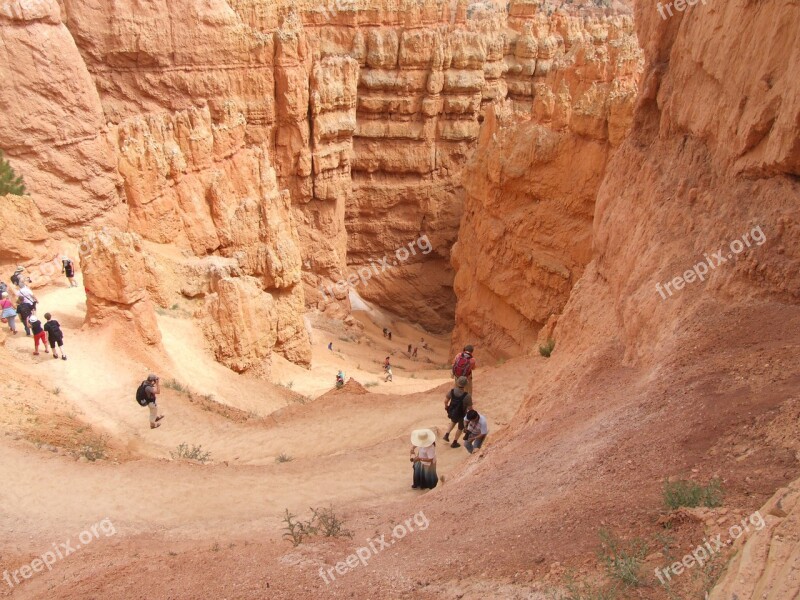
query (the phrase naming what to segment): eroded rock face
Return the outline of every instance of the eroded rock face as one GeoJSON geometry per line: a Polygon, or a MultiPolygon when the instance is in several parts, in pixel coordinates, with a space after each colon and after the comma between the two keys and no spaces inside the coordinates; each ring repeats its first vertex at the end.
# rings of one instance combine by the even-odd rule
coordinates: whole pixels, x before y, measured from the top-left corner
{"type": "Polygon", "coordinates": [[[323,295],[320,291],[351,272],[386,257],[393,267],[357,291],[365,297],[438,332],[452,327],[455,302],[450,254],[462,217],[461,173],[476,148],[483,111],[490,103],[508,101],[515,112],[602,144],[623,138],[630,112],[627,91],[610,84],[633,60],[622,59],[630,37],[625,19],[540,13],[529,3],[488,2],[473,6],[429,0],[411,3],[388,0],[341,2],[234,0],[135,2],[131,0],[46,0],[35,12],[16,10],[0,18],[0,30],[13,59],[4,103],[15,108],[1,116],[0,143],[21,166],[49,229],[112,223],[151,242],[175,245],[199,258],[212,255],[235,260],[234,275],[258,279],[261,290],[273,297],[279,322],[276,346],[302,362],[308,350],[301,315],[308,305],[345,315],[349,307],[346,293],[323,295]],[[424,236],[432,250],[404,258],[394,253],[424,236]],[[22,116],[32,106],[46,118],[29,125],[22,116]],[[48,69],[35,67],[34,46],[50,60],[48,69]]]}
{"type": "Polygon", "coordinates": [[[480,340],[483,351],[502,356],[527,354],[536,348],[538,338],[546,337],[591,257],[595,201],[609,157],[630,129],[641,59],[629,18],[582,22],[559,14],[548,20],[539,14],[525,22],[507,61],[509,101],[486,106],[486,118],[476,152],[464,171],[465,205],[458,243],[452,248],[452,262],[457,271],[454,288],[458,299],[453,347],[480,340]]]}
{"type": "Polygon", "coordinates": [[[728,600],[732,598],[766,598],[770,599],[789,598],[796,595],[800,589],[796,575],[799,568],[797,552],[800,541],[800,482],[795,481],[790,487],[780,489],[748,522],[748,535],[744,535],[735,542],[736,554],[728,565],[725,573],[709,595],[709,600],[728,600]]]}
{"type": "Polygon", "coordinates": [[[124,226],[127,212],[116,190],[119,179],[114,148],[106,139],[103,109],[94,82],[68,29],[62,24],[59,3],[55,0],[24,1],[20,0],[5,0],[0,7],[0,45],[3,49],[3,59],[0,63],[0,106],[0,145],[13,162],[18,173],[23,175],[28,189],[49,229],[67,230],[77,237],[80,226],[89,223],[100,225],[107,223],[124,226]]]}
{"type": "Polygon", "coordinates": [[[153,259],[144,252],[141,239],[137,234],[108,230],[90,234],[82,241],[82,246],[88,250],[81,255],[80,265],[87,296],[86,324],[91,327],[106,325],[121,325],[135,334],[130,341],[138,339],[149,345],[158,345],[162,338],[156,321],[155,306],[147,289],[155,284],[153,259]]]}

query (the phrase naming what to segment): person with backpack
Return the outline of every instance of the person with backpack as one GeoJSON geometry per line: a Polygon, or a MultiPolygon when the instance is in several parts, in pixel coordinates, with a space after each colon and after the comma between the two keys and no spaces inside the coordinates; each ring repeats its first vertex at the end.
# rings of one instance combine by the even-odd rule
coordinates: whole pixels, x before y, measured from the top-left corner
{"type": "Polygon", "coordinates": [[[461,446],[458,441],[464,429],[464,419],[468,411],[472,409],[472,395],[464,390],[468,382],[466,377],[461,376],[456,379],[456,386],[447,393],[445,401],[445,409],[451,422],[449,427],[443,438],[446,442],[450,441],[449,435],[453,428],[457,426],[456,435],[450,447],[457,448],[461,446]]]}
{"type": "Polygon", "coordinates": [[[77,284],[74,280],[74,265],[72,261],[66,256],[62,256],[62,272],[67,278],[70,284],[70,287],[77,287],[77,284]]]}
{"type": "Polygon", "coordinates": [[[7,322],[13,335],[17,334],[16,323],[17,312],[13,304],[8,297],[8,293],[6,290],[0,297],[0,314],[5,322],[7,322]]]}
{"type": "Polygon", "coordinates": [[[436,462],[435,433],[429,429],[423,429],[421,430],[414,430],[411,435],[411,441],[412,445],[410,457],[413,468],[413,474],[412,489],[434,489],[438,483],[438,476],[436,470],[436,462]]]}
{"type": "Polygon", "coordinates": [[[38,318],[33,310],[29,318],[29,325],[33,334],[35,346],[34,355],[39,356],[39,343],[41,342],[44,348],[44,353],[49,353],[49,350],[47,346],[46,335],[41,322],[38,318]]]}
{"type": "Polygon", "coordinates": [[[149,408],[149,414],[150,428],[154,429],[161,426],[160,421],[164,418],[163,414],[159,415],[157,403],[157,395],[161,393],[160,386],[160,378],[155,374],[149,374],[147,379],[141,383],[137,389],[136,396],[137,403],[141,406],[149,408]]]}
{"type": "Polygon", "coordinates": [[[61,357],[63,360],[67,360],[67,356],[64,352],[63,343],[63,332],[61,331],[59,322],[53,319],[51,313],[48,312],[44,315],[46,322],[43,327],[44,331],[47,333],[49,345],[53,352],[53,358],[58,360],[59,356],[55,346],[58,345],[61,352],[61,357]]]}
{"type": "Polygon", "coordinates": [[[22,272],[24,271],[24,267],[18,266],[15,271],[10,278],[11,283],[20,288],[23,284],[23,279],[22,272]]]}
{"type": "Polygon", "coordinates": [[[26,332],[26,336],[30,336],[31,332],[28,320],[32,312],[34,307],[26,301],[25,297],[19,296],[18,298],[16,310],[26,332]]]}
{"type": "Polygon", "coordinates": [[[488,424],[486,418],[473,409],[467,412],[465,419],[465,431],[464,446],[470,454],[476,449],[481,448],[488,434],[488,424]]]}
{"type": "Polygon", "coordinates": [[[471,394],[472,390],[472,374],[476,365],[476,361],[473,355],[474,349],[472,345],[465,345],[463,351],[455,356],[451,370],[456,386],[458,378],[463,376],[467,378],[467,385],[464,389],[471,394]]]}

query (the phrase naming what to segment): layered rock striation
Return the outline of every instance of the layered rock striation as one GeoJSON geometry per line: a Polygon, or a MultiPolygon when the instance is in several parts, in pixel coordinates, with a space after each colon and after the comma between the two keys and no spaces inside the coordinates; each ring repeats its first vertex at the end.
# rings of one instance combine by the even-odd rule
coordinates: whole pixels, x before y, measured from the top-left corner
{"type": "MultiPolygon", "coordinates": [[[[635,42],[628,20],[586,12],[584,17],[562,11],[548,16],[529,2],[504,3],[357,1],[323,3],[253,0],[161,1],[145,5],[129,0],[109,4],[100,0],[43,0],[33,9],[16,0],[0,16],[0,29],[10,59],[5,75],[16,84],[5,88],[0,144],[20,166],[48,230],[76,239],[82,229],[110,225],[161,245],[174,245],[194,256],[234,259],[233,276],[246,278],[272,297],[282,323],[277,329],[278,344],[307,361],[302,312],[309,306],[345,314],[350,307],[345,292],[320,293],[355,270],[383,259],[392,266],[358,289],[362,296],[438,332],[452,327],[455,311],[451,249],[459,232],[465,196],[460,176],[477,146],[484,108],[499,102],[539,124],[571,124],[571,131],[602,145],[624,136],[629,106],[628,84],[611,85],[636,62],[625,54],[635,42]],[[430,242],[430,251],[397,254],[420,240],[430,242]],[[23,112],[32,106],[42,119],[25,119],[23,112]]],[[[593,158],[587,172],[604,162],[593,158]]]]}

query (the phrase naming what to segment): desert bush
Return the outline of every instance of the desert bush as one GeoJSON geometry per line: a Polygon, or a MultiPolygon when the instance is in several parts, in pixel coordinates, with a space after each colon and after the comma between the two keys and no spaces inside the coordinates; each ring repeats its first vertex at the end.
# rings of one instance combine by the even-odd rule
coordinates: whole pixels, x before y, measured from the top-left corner
{"type": "Polygon", "coordinates": [[[188,444],[184,443],[180,443],[175,452],[171,452],[172,459],[180,459],[195,460],[202,463],[209,462],[211,453],[203,450],[201,445],[194,445],[190,448],[188,444]]]}
{"type": "Polygon", "coordinates": [[[174,379],[169,379],[164,382],[164,387],[170,389],[174,390],[180,393],[186,394],[190,394],[189,387],[174,379]]]}
{"type": "Polygon", "coordinates": [[[26,194],[26,190],[25,185],[22,177],[17,175],[11,165],[5,158],[2,150],[0,150],[0,196],[4,196],[9,194],[21,196],[26,194]]]}
{"type": "Polygon", "coordinates": [[[663,497],[665,505],[672,510],[682,507],[694,508],[700,506],[712,508],[722,505],[723,494],[720,479],[712,479],[706,487],[692,481],[682,480],[671,482],[665,480],[663,487],[663,497]]]}
{"type": "Polygon", "coordinates": [[[297,546],[306,538],[319,534],[329,537],[352,537],[352,533],[344,528],[342,520],[337,517],[333,508],[311,508],[312,514],[311,518],[307,520],[300,520],[286,508],[283,518],[285,532],[283,536],[297,546]]]}
{"type": "Polygon", "coordinates": [[[344,528],[344,523],[336,514],[331,505],[327,508],[311,508],[313,514],[312,521],[316,522],[318,528],[325,537],[352,537],[352,533],[344,528]]]}
{"type": "Polygon", "coordinates": [[[292,515],[287,507],[283,519],[285,524],[284,529],[286,530],[283,535],[287,539],[291,540],[294,546],[298,546],[305,538],[314,535],[317,531],[312,521],[304,521],[296,520],[298,515],[292,515]]]}
{"type": "Polygon", "coordinates": [[[647,544],[641,540],[634,540],[630,542],[625,542],[616,537],[613,533],[602,528],[599,532],[601,545],[598,553],[607,573],[611,578],[628,586],[635,587],[641,585],[640,573],[642,564],[648,550],[647,544]]]}
{"type": "Polygon", "coordinates": [[[541,356],[546,357],[550,357],[551,354],[555,347],[555,341],[551,339],[548,339],[545,345],[539,347],[539,352],[541,356]]]}
{"type": "Polygon", "coordinates": [[[293,457],[284,453],[280,453],[275,459],[276,464],[277,463],[282,463],[289,462],[293,460],[293,457]]]}

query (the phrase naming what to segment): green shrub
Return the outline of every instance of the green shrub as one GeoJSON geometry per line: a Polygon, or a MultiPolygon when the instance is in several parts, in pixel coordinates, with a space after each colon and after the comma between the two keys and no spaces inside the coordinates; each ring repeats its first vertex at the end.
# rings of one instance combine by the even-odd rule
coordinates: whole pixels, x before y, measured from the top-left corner
{"type": "Polygon", "coordinates": [[[10,164],[5,158],[2,150],[0,150],[0,196],[11,194],[20,196],[25,195],[26,190],[22,176],[17,176],[10,164]]]}
{"type": "Polygon", "coordinates": [[[692,481],[682,480],[671,482],[664,480],[663,497],[665,505],[672,510],[682,507],[694,508],[699,506],[703,506],[711,508],[721,506],[724,494],[719,479],[712,479],[706,487],[692,481]]]}
{"type": "Polygon", "coordinates": [[[210,461],[210,452],[204,452],[201,445],[195,445],[190,448],[187,443],[180,443],[175,452],[171,452],[171,457],[174,459],[182,459],[195,460],[204,463],[210,461]]]}
{"type": "Polygon", "coordinates": [[[603,564],[608,575],[613,579],[631,587],[641,586],[640,572],[643,561],[648,551],[647,544],[641,540],[635,540],[626,543],[618,538],[611,532],[605,529],[600,529],[599,534],[601,545],[599,553],[599,559],[603,564]]]}
{"type": "Polygon", "coordinates": [[[550,357],[551,354],[555,347],[555,341],[551,339],[548,339],[545,345],[539,347],[539,353],[544,357],[550,357]]]}

